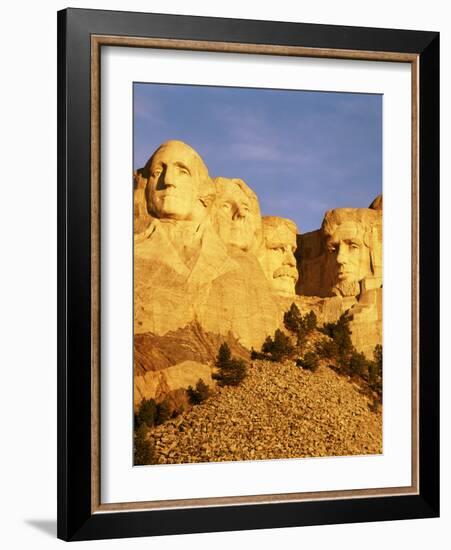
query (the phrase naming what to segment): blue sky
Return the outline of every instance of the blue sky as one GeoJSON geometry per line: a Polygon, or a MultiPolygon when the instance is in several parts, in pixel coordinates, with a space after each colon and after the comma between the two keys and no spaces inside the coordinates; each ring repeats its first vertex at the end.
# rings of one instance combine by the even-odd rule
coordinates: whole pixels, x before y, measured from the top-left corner
{"type": "Polygon", "coordinates": [[[211,176],[236,177],[243,179],[258,194],[262,214],[286,217],[295,221],[301,233],[319,228],[326,209],[341,207],[366,207],[382,190],[382,95],[276,90],[134,83],[134,169],[142,167],[159,144],[169,139],[178,139],[190,144],[204,159],[211,176]]]}

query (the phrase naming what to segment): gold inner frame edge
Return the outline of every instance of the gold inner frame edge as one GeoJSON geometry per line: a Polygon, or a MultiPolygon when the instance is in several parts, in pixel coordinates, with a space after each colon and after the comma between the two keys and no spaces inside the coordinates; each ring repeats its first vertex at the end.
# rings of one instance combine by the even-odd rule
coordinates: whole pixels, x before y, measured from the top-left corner
{"type": "Polygon", "coordinates": [[[418,235],[419,219],[419,55],[406,53],[351,50],[240,43],[100,35],[91,35],[91,237],[91,513],[102,513],[139,510],[158,510],[178,508],[194,508],[216,506],[264,504],[282,502],[304,502],[316,500],[336,500],[346,498],[384,497],[419,494],[419,322],[419,239],[418,235]],[[366,60],[410,63],[412,75],[411,97],[412,101],[411,110],[412,224],[412,377],[412,478],[410,486],[366,489],[238,496],[114,503],[102,504],[100,497],[100,231],[100,83],[101,76],[100,51],[102,46],[140,47],[162,49],[255,54],[340,59],[366,60]]]}

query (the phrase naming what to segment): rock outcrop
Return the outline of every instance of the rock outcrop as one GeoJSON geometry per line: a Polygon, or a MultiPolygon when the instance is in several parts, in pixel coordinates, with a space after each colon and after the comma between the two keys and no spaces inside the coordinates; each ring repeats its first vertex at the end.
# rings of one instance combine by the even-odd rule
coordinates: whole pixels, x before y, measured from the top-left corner
{"type": "Polygon", "coordinates": [[[267,337],[283,326],[283,315],[294,301],[302,312],[315,311],[319,323],[334,322],[345,312],[350,312],[353,344],[370,358],[374,347],[382,339],[382,197],[375,200],[370,208],[336,209],[326,213],[321,229],[301,236],[293,221],[275,217],[261,217],[258,197],[242,179],[210,178],[207,166],[198,153],[188,145],[179,141],[170,141],[161,145],[151,156],[145,166],[134,174],[135,201],[134,285],[135,383],[135,403],[143,397],[156,397],[195,384],[200,377],[209,382],[214,357],[222,341],[233,341],[236,349],[259,349],[267,337]]]}
{"type": "Polygon", "coordinates": [[[171,331],[162,336],[150,333],[140,334],[135,335],[134,344],[134,404],[136,408],[143,398],[160,401],[169,394],[177,390],[195,386],[200,378],[207,384],[214,385],[211,377],[219,347],[222,343],[226,342],[234,357],[249,360],[249,351],[241,345],[231,333],[224,336],[206,332],[198,322],[193,322],[175,331],[171,331]]]}
{"type": "Polygon", "coordinates": [[[349,309],[350,325],[350,329],[352,333],[352,341],[357,350],[364,353],[368,358],[372,359],[375,346],[382,343],[382,288],[373,288],[375,289],[364,290],[360,296],[359,302],[349,309]],[[371,330],[368,329],[371,325],[371,330]]]}
{"type": "Polygon", "coordinates": [[[327,297],[331,295],[331,283],[325,268],[326,263],[325,258],[324,241],[320,229],[306,233],[297,236],[297,246],[296,255],[299,278],[296,287],[296,294],[304,296],[310,296],[327,297]]]}
{"type": "Polygon", "coordinates": [[[212,378],[212,367],[208,365],[186,360],[162,370],[154,371],[149,371],[139,376],[135,376],[134,381],[134,407],[137,408],[143,399],[153,399],[157,402],[161,402],[177,390],[185,390],[189,387],[195,387],[200,378],[207,385],[214,386],[214,382],[212,378]]]}
{"type": "Polygon", "coordinates": [[[382,195],[378,195],[372,202],[369,206],[370,209],[381,210],[383,209],[383,199],[382,195]]]}

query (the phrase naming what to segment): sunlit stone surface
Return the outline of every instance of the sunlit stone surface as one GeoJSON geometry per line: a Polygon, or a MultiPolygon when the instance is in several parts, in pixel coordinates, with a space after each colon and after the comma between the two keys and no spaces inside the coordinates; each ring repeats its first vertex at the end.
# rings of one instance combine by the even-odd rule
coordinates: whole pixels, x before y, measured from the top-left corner
{"type": "Polygon", "coordinates": [[[269,216],[263,217],[263,227],[264,245],[259,256],[262,267],[269,282],[277,293],[283,295],[295,295],[295,286],[299,276],[298,274],[295,255],[297,244],[296,239],[298,231],[295,223],[290,220],[282,218],[269,216]]]}
{"type": "Polygon", "coordinates": [[[336,321],[342,313],[348,312],[353,326],[353,343],[370,357],[375,344],[382,341],[382,197],[378,197],[369,208],[342,208],[328,211],[319,230],[301,236],[293,221],[273,216],[261,216],[258,198],[253,190],[241,179],[211,178],[207,167],[199,153],[186,143],[172,140],[162,144],[150,157],[146,165],[134,173],[134,335],[154,334],[162,336],[195,323],[209,334],[235,338],[246,349],[259,349],[267,336],[283,326],[283,314],[294,301],[303,313],[314,310],[320,323],[336,321]]]}

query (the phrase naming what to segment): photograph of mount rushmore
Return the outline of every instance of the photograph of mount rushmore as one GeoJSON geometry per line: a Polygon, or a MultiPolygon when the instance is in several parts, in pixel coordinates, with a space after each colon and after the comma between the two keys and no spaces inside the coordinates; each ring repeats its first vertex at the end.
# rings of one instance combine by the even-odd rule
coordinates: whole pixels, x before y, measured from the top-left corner
{"type": "Polygon", "coordinates": [[[133,96],[134,298],[134,465],[203,463],[210,462],[372,455],[382,453],[382,95],[135,83],[133,96]]]}

